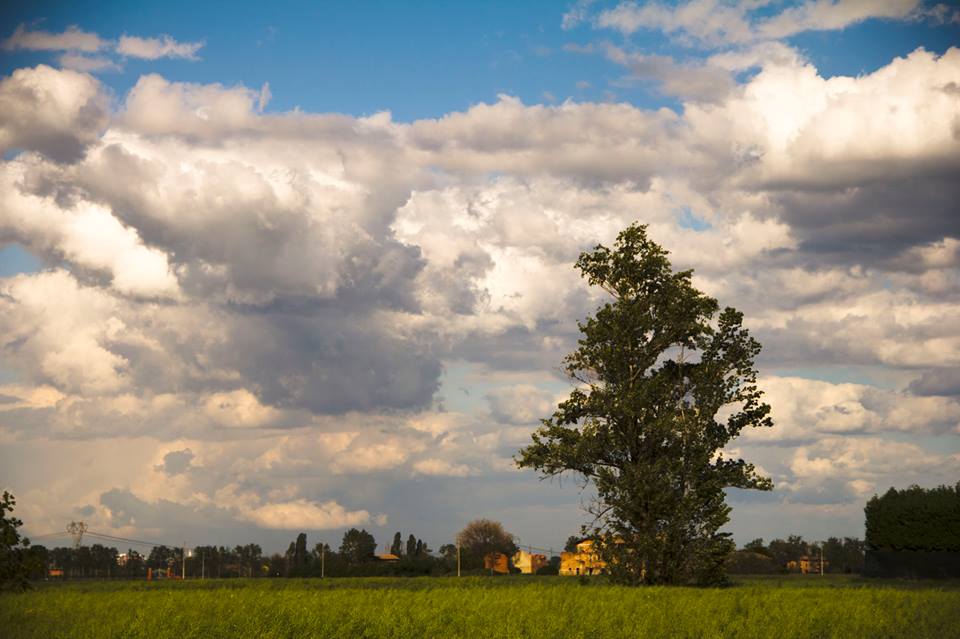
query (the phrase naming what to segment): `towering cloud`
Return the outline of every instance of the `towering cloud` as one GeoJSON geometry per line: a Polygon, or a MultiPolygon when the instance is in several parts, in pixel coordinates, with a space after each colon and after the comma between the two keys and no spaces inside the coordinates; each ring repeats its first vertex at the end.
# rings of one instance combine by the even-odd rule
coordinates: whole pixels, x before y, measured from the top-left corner
{"type": "MultiPolygon", "coordinates": [[[[509,96],[435,119],[400,124],[384,113],[364,118],[298,112],[262,114],[263,94],[244,87],[183,83],[145,74],[111,111],[102,85],[88,74],[42,66],[19,70],[0,82],[0,241],[19,243],[43,260],[44,271],[0,279],[0,331],[5,363],[18,381],[0,386],[0,428],[6,457],[36,458],[43,450],[103,456],[106,440],[131,456],[112,470],[41,495],[37,486],[26,493],[52,513],[90,506],[91,520],[130,532],[196,517],[273,529],[374,525],[393,514],[390,501],[412,480],[429,496],[447,499],[466,480],[477,503],[496,504],[512,474],[510,457],[564,386],[556,367],[576,338],[576,323],[601,300],[571,269],[577,255],[639,218],[682,268],[695,268],[697,286],[746,311],[748,323],[764,344],[764,383],[782,426],[741,445],[753,447],[791,500],[848,504],[892,479],[891,449],[910,461],[911,473],[934,480],[956,473],[958,459],[912,444],[883,447],[905,436],[941,437],[956,431],[960,416],[953,383],[960,360],[960,282],[957,278],[956,174],[960,155],[960,49],[938,56],[920,49],[865,76],[824,78],[798,55],[774,55],[747,81],[691,98],[680,111],[594,103],[529,105],[509,96]]],[[[128,55],[172,54],[176,43],[142,44],[128,40],[128,55]]],[[[712,61],[713,70],[755,64],[729,57],[712,61]]],[[[795,16],[799,25],[818,19],[813,13],[795,16]]],[[[740,33],[733,20],[717,32],[740,33]]],[[[510,499],[535,499],[518,488],[510,499]]]]}

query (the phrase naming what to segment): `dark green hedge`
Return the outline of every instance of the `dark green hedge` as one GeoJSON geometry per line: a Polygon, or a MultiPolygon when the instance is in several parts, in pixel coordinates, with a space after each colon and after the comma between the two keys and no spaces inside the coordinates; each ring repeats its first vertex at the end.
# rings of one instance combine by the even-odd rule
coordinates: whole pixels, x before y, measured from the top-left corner
{"type": "Polygon", "coordinates": [[[919,551],[903,550],[899,551],[867,550],[863,575],[869,577],[902,578],[916,579],[923,578],[960,578],[960,552],[936,551],[919,551]]]}
{"type": "Polygon", "coordinates": [[[943,486],[927,490],[915,485],[901,491],[892,488],[882,496],[875,496],[866,504],[866,546],[868,551],[903,551],[960,552],[960,481],[955,487],[943,486]]]}

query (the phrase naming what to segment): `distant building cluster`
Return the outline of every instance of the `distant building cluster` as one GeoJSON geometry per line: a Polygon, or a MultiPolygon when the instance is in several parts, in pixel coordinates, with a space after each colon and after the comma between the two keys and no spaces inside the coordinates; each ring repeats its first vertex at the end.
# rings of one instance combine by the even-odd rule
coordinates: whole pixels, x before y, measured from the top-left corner
{"type": "Polygon", "coordinates": [[[791,572],[799,572],[802,574],[816,574],[826,572],[829,565],[829,561],[824,560],[819,557],[813,556],[805,555],[796,560],[788,561],[786,565],[786,569],[791,572]]]}
{"type": "Polygon", "coordinates": [[[484,569],[499,574],[507,574],[511,572],[511,567],[523,574],[535,574],[542,568],[549,565],[549,560],[546,555],[519,550],[511,557],[499,552],[490,553],[484,557],[484,569]]]}

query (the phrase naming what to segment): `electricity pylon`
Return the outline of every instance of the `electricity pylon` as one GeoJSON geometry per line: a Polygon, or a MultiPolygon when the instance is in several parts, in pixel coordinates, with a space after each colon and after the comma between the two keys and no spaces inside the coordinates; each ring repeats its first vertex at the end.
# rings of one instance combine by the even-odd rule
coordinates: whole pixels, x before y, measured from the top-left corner
{"type": "Polygon", "coordinates": [[[82,540],[83,534],[87,531],[88,527],[84,522],[77,522],[71,521],[66,530],[72,536],[74,543],[74,547],[77,548],[80,546],[82,540]]]}

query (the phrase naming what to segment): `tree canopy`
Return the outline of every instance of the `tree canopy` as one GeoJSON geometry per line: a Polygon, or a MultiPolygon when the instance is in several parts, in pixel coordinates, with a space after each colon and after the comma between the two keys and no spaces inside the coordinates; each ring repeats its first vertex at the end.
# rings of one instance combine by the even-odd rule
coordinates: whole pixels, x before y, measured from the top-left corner
{"type": "Polygon", "coordinates": [[[907,551],[941,551],[960,552],[960,481],[954,486],[941,486],[930,489],[913,486],[899,490],[891,487],[884,495],[871,498],[865,508],[866,545],[869,550],[907,551]]]}
{"type": "Polygon", "coordinates": [[[23,522],[12,514],[16,503],[14,496],[5,490],[0,499],[0,589],[21,590],[26,589],[29,585],[27,580],[29,569],[26,561],[27,551],[30,545],[29,540],[21,536],[18,529],[23,522]]]}
{"type": "Polygon", "coordinates": [[[647,237],[645,225],[634,224],[620,233],[612,249],[601,245],[580,255],[576,266],[589,283],[607,292],[611,298],[579,326],[582,333],[577,349],[565,358],[564,369],[577,386],[532,436],[532,443],[519,452],[517,465],[538,470],[546,477],[572,472],[595,486],[594,521],[588,528],[616,580],[628,583],[711,583],[722,579],[725,558],[734,548],[729,536],[718,531],[730,519],[724,489],[731,487],[770,490],[773,483],[759,475],[752,464],[727,456],[723,448],[746,427],[772,427],[768,405],[763,403],[753,362],[761,347],[742,325],[743,314],[730,307],[721,311],[718,302],[692,286],[692,271],[674,272],[665,250],[647,237]]]}
{"type": "Polygon", "coordinates": [[[513,535],[507,532],[500,522],[482,518],[473,520],[466,525],[457,536],[457,540],[463,552],[467,553],[472,559],[482,562],[484,557],[495,552],[511,555],[516,552],[516,548],[513,535]]]}
{"type": "Polygon", "coordinates": [[[374,536],[365,530],[359,530],[352,528],[344,533],[339,552],[349,564],[357,564],[365,562],[373,559],[376,549],[376,542],[374,536]]]}

